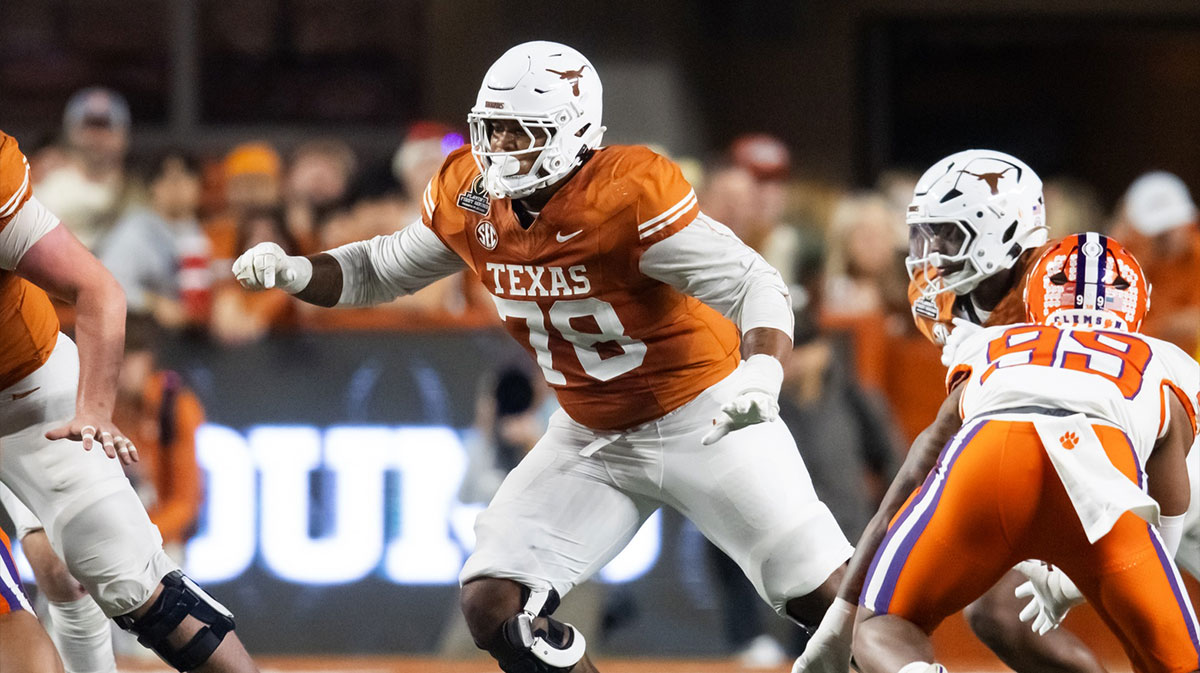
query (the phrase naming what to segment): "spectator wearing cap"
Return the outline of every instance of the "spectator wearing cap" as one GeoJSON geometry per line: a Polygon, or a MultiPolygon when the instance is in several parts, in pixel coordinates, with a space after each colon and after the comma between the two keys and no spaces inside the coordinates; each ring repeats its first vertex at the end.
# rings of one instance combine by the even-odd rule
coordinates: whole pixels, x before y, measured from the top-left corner
{"type": "Polygon", "coordinates": [[[790,151],[780,138],[766,134],[748,134],[736,138],[730,147],[729,156],[732,164],[747,171],[753,181],[754,200],[757,204],[757,214],[739,236],[749,245],[762,254],[766,261],[779,270],[788,286],[797,285],[797,260],[801,253],[803,245],[798,227],[785,220],[789,189],[788,182],[792,167],[790,151]]]}
{"type": "Polygon", "coordinates": [[[125,163],[128,150],[131,118],[128,105],[123,96],[111,89],[92,87],[76,92],[68,101],[63,118],[63,135],[69,160],[48,172],[35,188],[41,200],[51,211],[56,213],[83,244],[93,250],[126,208],[140,200],[139,189],[127,176],[125,163]]]}
{"type": "Polygon", "coordinates": [[[210,245],[197,219],[201,185],[200,167],[195,158],[181,150],[168,150],[155,158],[149,167],[147,181],[150,198],[147,206],[132,210],[120,220],[99,247],[97,254],[102,263],[109,269],[125,291],[129,314],[150,316],[164,327],[204,326],[207,321],[211,292],[210,245]]]}
{"type": "Polygon", "coordinates": [[[1140,261],[1152,286],[1152,310],[1148,313],[1143,329],[1147,334],[1170,341],[1189,352],[1195,352],[1200,338],[1200,229],[1197,225],[1197,210],[1186,184],[1176,175],[1163,171],[1155,171],[1143,175],[1133,182],[1125,194],[1122,207],[1113,233],[1140,261]]]}
{"type": "Polygon", "coordinates": [[[227,274],[233,259],[241,250],[237,248],[238,224],[248,213],[280,207],[281,203],[283,166],[279,153],[270,145],[264,142],[252,142],[238,145],[227,154],[222,164],[224,207],[221,213],[208,219],[204,224],[204,229],[210,240],[214,268],[227,274]]]}
{"type": "Polygon", "coordinates": [[[463,135],[447,125],[436,121],[417,121],[410,126],[402,142],[394,154],[391,167],[393,176],[400,185],[403,196],[414,218],[419,214],[421,196],[426,186],[443,163],[446,156],[465,142],[463,135]]]}

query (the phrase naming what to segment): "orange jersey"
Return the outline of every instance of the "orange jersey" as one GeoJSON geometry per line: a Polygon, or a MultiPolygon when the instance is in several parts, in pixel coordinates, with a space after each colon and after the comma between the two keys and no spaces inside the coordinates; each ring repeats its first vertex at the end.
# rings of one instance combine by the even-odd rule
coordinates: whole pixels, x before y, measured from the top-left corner
{"type": "MultiPolygon", "coordinates": [[[[40,367],[47,360],[55,345],[59,328],[59,323],[51,302],[43,290],[16,275],[12,270],[0,270],[0,389],[11,386],[40,367]]],[[[20,150],[16,140],[0,131],[0,230],[10,225],[19,211],[28,201],[32,194],[28,162],[20,150]]]]}
{"type": "Polygon", "coordinates": [[[662,416],[688,402],[733,371],[739,361],[737,328],[716,310],[639,271],[639,260],[648,247],[682,230],[700,214],[695,195],[675,164],[642,146],[614,146],[598,150],[549,201],[527,230],[521,226],[510,200],[489,198],[468,147],[452,152],[425,193],[421,220],[453,251],[471,267],[493,298],[507,330],[535,357],[564,410],[579,423],[599,431],[627,429],[662,416]]]}
{"type": "Polygon", "coordinates": [[[1025,251],[1017,260],[1014,266],[1015,283],[988,316],[985,320],[981,321],[975,312],[968,297],[955,295],[951,292],[944,292],[934,295],[927,295],[925,289],[931,283],[924,271],[920,271],[909,281],[908,294],[914,320],[920,332],[935,344],[942,345],[952,329],[952,321],[954,317],[964,318],[985,326],[1005,325],[1023,322],[1025,318],[1024,290],[1027,272],[1030,267],[1052,243],[1034,249],[1025,251]]]}

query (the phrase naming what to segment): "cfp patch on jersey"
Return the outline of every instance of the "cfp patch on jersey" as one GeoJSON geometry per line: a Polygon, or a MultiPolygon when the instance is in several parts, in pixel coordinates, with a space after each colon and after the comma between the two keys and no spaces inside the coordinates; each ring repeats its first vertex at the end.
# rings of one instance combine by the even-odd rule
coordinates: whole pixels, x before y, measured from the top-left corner
{"type": "Polygon", "coordinates": [[[490,210],[490,200],[483,186],[483,180],[482,176],[477,176],[473,182],[469,190],[459,195],[457,201],[458,207],[482,215],[487,215],[490,210]]]}

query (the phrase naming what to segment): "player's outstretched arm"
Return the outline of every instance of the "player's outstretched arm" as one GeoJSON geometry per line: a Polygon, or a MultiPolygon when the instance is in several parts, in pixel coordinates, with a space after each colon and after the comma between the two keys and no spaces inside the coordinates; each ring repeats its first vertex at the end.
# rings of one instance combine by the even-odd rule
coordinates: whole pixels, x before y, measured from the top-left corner
{"type": "Polygon", "coordinates": [[[914,441],[900,469],[887,491],[879,508],[868,524],[859,540],[839,590],[839,597],[853,604],[857,605],[870,564],[887,531],[888,525],[910,495],[922,482],[934,466],[943,447],[962,426],[958,411],[959,402],[963,389],[961,384],[954,388],[941,406],[933,423],[924,429],[914,441]]]}
{"type": "MultiPolygon", "coordinates": [[[[76,310],[76,342],[78,347],[80,369],[75,417],[65,425],[45,433],[48,439],[67,439],[82,441],[85,449],[90,450],[94,439],[99,439],[106,454],[127,464],[137,460],[136,448],[112,422],[118,372],[124,349],[125,297],[117,281],[83,245],[61,224],[57,224],[37,240],[21,257],[15,268],[16,273],[53,295],[73,304],[76,310]]],[[[24,209],[42,208],[36,201],[31,201],[24,209]]],[[[53,218],[47,211],[42,216],[53,218]]]]}
{"type": "Polygon", "coordinates": [[[396,233],[346,245],[307,257],[289,255],[277,244],[270,242],[261,243],[243,253],[233,264],[232,272],[242,286],[250,290],[281,289],[306,302],[320,306],[362,306],[383,303],[414,292],[465,267],[465,263],[420,221],[396,233]]]}

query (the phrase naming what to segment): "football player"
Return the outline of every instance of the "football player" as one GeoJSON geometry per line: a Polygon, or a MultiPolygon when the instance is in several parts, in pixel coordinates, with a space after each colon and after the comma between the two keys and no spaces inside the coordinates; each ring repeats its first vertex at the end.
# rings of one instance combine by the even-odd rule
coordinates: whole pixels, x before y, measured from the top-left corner
{"type": "MultiPolygon", "coordinates": [[[[910,237],[910,251],[905,263],[911,279],[909,293],[914,319],[919,330],[936,345],[944,345],[952,330],[967,331],[977,325],[1007,325],[1024,320],[1024,283],[1030,265],[1048,245],[1041,180],[1029,166],[1011,155],[991,150],[965,150],[941,159],[919,178],[906,216],[910,237]]],[[[925,479],[927,470],[914,462],[918,446],[943,446],[956,428],[934,423],[920,433],[880,508],[861,537],[839,596],[793,669],[795,673],[846,673],[855,611],[869,561],[904,499],[925,479]]],[[[1070,632],[1060,629],[1040,637],[1019,620],[1023,602],[1014,594],[1026,577],[1015,569],[965,611],[971,628],[1004,662],[1022,673],[1103,673],[1104,669],[1089,648],[1070,632]]]]}
{"type": "Polygon", "coordinates": [[[943,448],[917,444],[917,464],[930,470],[922,486],[909,497],[871,561],[861,600],[864,614],[854,636],[854,656],[864,673],[920,673],[940,671],[928,635],[945,618],[988,589],[1018,562],[1035,558],[1054,565],[1071,578],[1114,632],[1138,673],[1187,673],[1200,667],[1200,627],[1174,562],[1191,493],[1185,457],[1196,435],[1200,385],[1200,366],[1174,344],[1137,334],[1150,302],[1150,288],[1137,261],[1114,240],[1095,233],[1071,235],[1045,252],[1031,271],[1026,284],[1027,323],[968,331],[948,344],[948,395],[934,423],[958,429],[943,448]]]}
{"type": "Polygon", "coordinates": [[[826,506],[818,500],[792,437],[777,416],[783,359],[791,350],[792,317],[787,290],[778,273],[722,225],[701,213],[695,194],[674,163],[642,146],[602,146],[602,87],[596,68],[575,49],[551,42],[530,42],[513,47],[489,68],[470,114],[471,145],[451,153],[424,193],[421,220],[400,231],[305,258],[288,256],[275,244],[258,244],[235,261],[234,273],[247,289],[281,288],[308,302],[325,306],[383,303],[467,267],[478,273],[512,336],[533,356],[561,404],[544,437],[511,473],[476,523],[477,545],[461,571],[461,605],[474,641],[510,673],[594,672],[582,633],[552,617],[561,597],[612,559],[659,506],[671,506],[688,516],[706,536],[738,563],[761,595],[779,614],[812,624],[832,600],[851,548],[826,506]]]}
{"type": "Polygon", "coordinates": [[[38,621],[21,587],[21,582],[14,563],[8,537],[0,529],[0,671],[7,673],[62,673],[63,666],[54,645],[38,621]]]}
{"type": "Polygon", "coordinates": [[[162,551],[161,540],[116,459],[127,464],[136,460],[136,449],[112,421],[117,374],[122,353],[125,313],[124,296],[114,278],[31,193],[28,163],[13,138],[0,131],[0,299],[4,307],[0,319],[0,479],[45,528],[49,542],[107,616],[139,636],[139,640],[181,671],[256,671],[233,631],[232,615],[187,578],[162,551]],[[75,304],[77,345],[60,331],[47,291],[75,304]]]}

